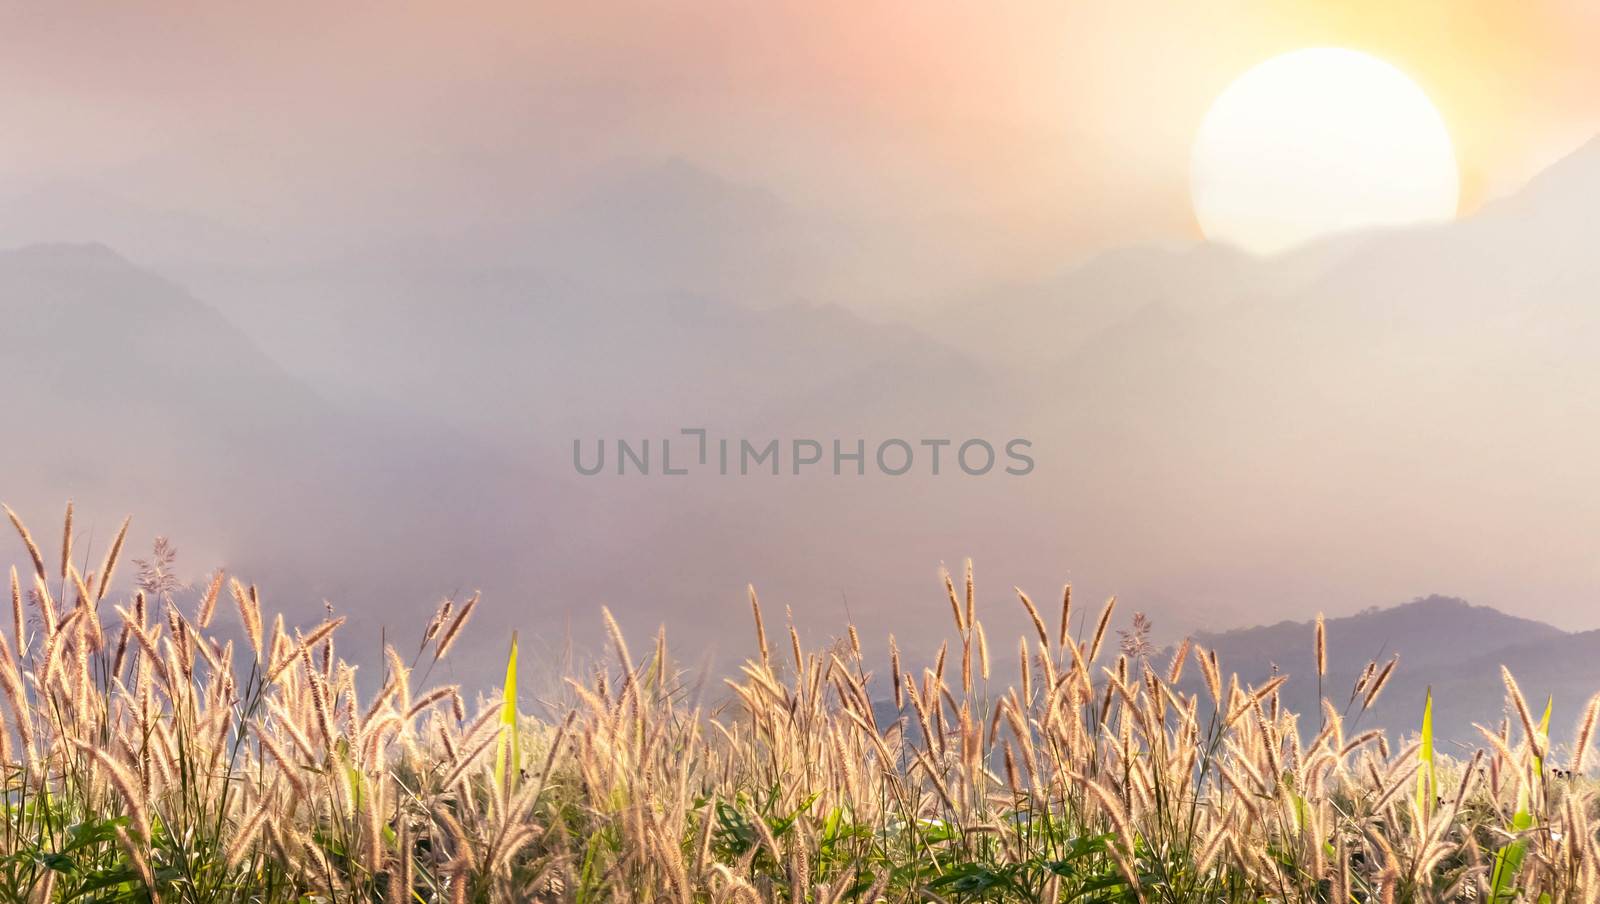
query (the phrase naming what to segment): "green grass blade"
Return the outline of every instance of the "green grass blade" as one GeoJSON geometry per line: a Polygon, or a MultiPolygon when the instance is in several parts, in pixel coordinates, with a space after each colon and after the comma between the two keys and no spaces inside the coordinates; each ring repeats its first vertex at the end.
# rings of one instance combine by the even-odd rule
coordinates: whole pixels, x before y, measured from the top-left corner
{"type": "Polygon", "coordinates": [[[1496,904],[1513,901],[1515,897],[1514,879],[1524,858],[1528,844],[1526,839],[1517,839],[1496,852],[1492,873],[1490,901],[1496,904]]]}
{"type": "Polygon", "coordinates": [[[497,753],[496,783],[503,792],[509,790],[508,781],[514,786],[521,773],[520,741],[518,733],[517,680],[518,656],[518,643],[517,634],[514,630],[512,634],[503,693],[503,700],[500,718],[501,730],[497,753]]]}
{"type": "Polygon", "coordinates": [[[1422,767],[1418,775],[1416,797],[1418,813],[1431,813],[1437,794],[1435,770],[1433,718],[1433,703],[1430,685],[1427,689],[1421,729],[1421,745],[1419,751],[1419,757],[1422,767]]]}
{"type": "MultiPolygon", "coordinates": [[[[1548,744],[1549,732],[1549,726],[1553,705],[1553,694],[1547,698],[1547,704],[1544,710],[1539,726],[1539,731],[1548,744]]],[[[1543,758],[1535,758],[1535,771],[1542,780],[1543,772],[1543,758]]]]}
{"type": "MultiPolygon", "coordinates": [[[[1496,852],[1491,873],[1491,902],[1509,902],[1515,899],[1516,889],[1513,883],[1527,852],[1528,839],[1519,837],[1496,852]]],[[[1508,829],[1514,834],[1520,834],[1533,827],[1529,789],[1525,786],[1519,793],[1517,810],[1508,829]]],[[[1553,695],[1548,697],[1538,730],[1547,738],[1553,706],[1553,695]]],[[[1534,781],[1543,780],[1543,758],[1534,757],[1534,781]]]]}

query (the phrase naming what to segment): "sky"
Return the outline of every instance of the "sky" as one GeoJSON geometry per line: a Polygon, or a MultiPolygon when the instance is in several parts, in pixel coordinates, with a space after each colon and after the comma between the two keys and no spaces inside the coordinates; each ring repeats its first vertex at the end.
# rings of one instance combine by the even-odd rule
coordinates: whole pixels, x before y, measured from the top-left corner
{"type": "Polygon", "coordinates": [[[1593,628],[1599,444],[1592,252],[1583,237],[1600,191],[1600,143],[1544,184],[1524,185],[1600,132],[1600,10],[1587,3],[1388,2],[644,3],[599,8],[555,3],[95,4],[0,4],[0,247],[62,240],[111,246],[0,253],[0,315],[17,378],[0,388],[0,408],[61,445],[0,445],[0,499],[51,513],[65,496],[172,534],[192,562],[253,564],[290,599],[349,601],[359,615],[431,611],[439,595],[477,586],[507,606],[484,613],[487,631],[587,623],[603,601],[632,629],[670,618],[709,639],[742,630],[746,581],[785,604],[821,600],[894,630],[944,562],[976,557],[984,574],[1046,596],[1069,577],[1090,597],[1124,592],[1169,631],[1393,604],[1423,593],[1452,593],[1575,628],[1593,628]],[[1212,101],[1245,70],[1287,51],[1327,45],[1371,53],[1407,74],[1439,109],[1458,155],[1462,222],[1432,231],[1361,236],[1261,260],[1203,243],[1189,194],[1191,143],[1212,101]],[[1041,468],[1028,482],[600,482],[571,473],[572,438],[658,436],[700,423],[753,436],[1033,436],[1041,468]],[[107,461],[104,437],[138,437],[107,461]]]}
{"type": "Polygon", "coordinates": [[[875,279],[856,273],[832,284],[847,304],[913,306],[933,292],[980,284],[996,274],[1048,274],[1104,248],[1198,237],[1187,189],[1189,144],[1212,98],[1252,64],[1300,46],[1340,45],[1375,54],[1410,74],[1441,110],[1459,153],[1464,213],[1517,186],[1600,128],[1600,66],[1591,51],[1600,11],[1582,2],[1132,3],[893,4],[725,3],[607,5],[604,9],[549,3],[142,4],[9,4],[0,15],[9,48],[0,60],[0,111],[12,140],[0,147],[0,191],[13,195],[62,183],[110,188],[132,201],[209,220],[278,248],[328,255],[398,238],[484,228],[554,203],[631,161],[676,158],[764,191],[809,216],[892,239],[900,253],[874,255],[875,279]]]}

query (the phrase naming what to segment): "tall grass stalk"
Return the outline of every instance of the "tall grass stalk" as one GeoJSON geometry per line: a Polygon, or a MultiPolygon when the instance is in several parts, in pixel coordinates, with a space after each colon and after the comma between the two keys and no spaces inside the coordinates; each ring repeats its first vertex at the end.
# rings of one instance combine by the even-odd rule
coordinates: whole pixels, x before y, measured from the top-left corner
{"type": "MultiPolygon", "coordinates": [[[[1594,789],[1581,772],[1600,702],[1585,709],[1573,754],[1559,762],[1548,744],[1549,706],[1537,724],[1509,671],[1504,684],[1519,726],[1482,731],[1486,749],[1459,763],[1435,752],[1430,695],[1416,743],[1353,729],[1396,666],[1370,664],[1341,708],[1327,699],[1314,717],[1290,712],[1279,701],[1287,675],[1252,687],[1223,672],[1215,654],[1185,641],[1161,664],[1142,642],[1100,657],[1115,608],[1108,602],[1087,638],[1071,636],[1069,587],[1054,633],[1025,592],[1018,684],[997,686],[973,574],[943,577],[960,663],[941,650],[917,673],[892,641],[878,654],[848,625],[837,642],[809,650],[789,624],[790,653],[774,656],[754,589],[755,655],[711,693],[672,660],[664,632],[638,661],[606,612],[614,658],[566,681],[569,702],[541,719],[518,712],[516,639],[502,695],[469,710],[459,691],[411,672],[455,645],[478,599],[440,604],[409,658],[389,647],[377,689],[364,698],[337,647],[341,618],[297,629],[268,614],[257,587],[231,580],[243,643],[208,632],[224,579],[216,572],[189,611],[169,593],[109,593],[122,537],[95,576],[75,573],[70,522],[55,572],[20,518],[6,509],[27,550],[33,578],[13,577],[12,636],[0,635],[4,817],[0,822],[0,904],[55,901],[284,902],[719,902],[964,901],[1141,902],[1594,901],[1598,893],[1594,789]],[[1179,684],[1189,657],[1201,674],[1197,692],[1179,684]]],[[[1310,642],[1319,687],[1327,667],[1321,619],[1310,642]]]]}

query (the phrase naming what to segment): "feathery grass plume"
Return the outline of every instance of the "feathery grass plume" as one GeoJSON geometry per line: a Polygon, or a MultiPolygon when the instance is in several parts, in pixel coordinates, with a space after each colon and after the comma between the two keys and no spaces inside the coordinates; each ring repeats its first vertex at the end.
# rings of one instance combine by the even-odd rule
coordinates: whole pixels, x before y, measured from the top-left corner
{"type": "Polygon", "coordinates": [[[1375,659],[1368,662],[1354,684],[1352,690],[1350,701],[1353,702],[1356,698],[1361,696],[1369,683],[1372,679],[1377,668],[1377,663],[1375,659]]]}
{"type": "Polygon", "coordinates": [[[8,505],[0,504],[0,509],[3,509],[22,541],[34,565],[36,576],[40,581],[46,578],[46,568],[44,559],[37,544],[22,520],[8,505]]]}
{"type": "Polygon", "coordinates": [[[362,784],[359,791],[363,821],[363,840],[366,846],[365,859],[371,871],[376,872],[384,861],[382,832],[384,827],[379,810],[379,791],[381,784],[376,781],[367,781],[362,784]]]}
{"type": "Polygon", "coordinates": [[[336,738],[333,711],[328,688],[324,682],[322,671],[315,666],[312,660],[310,647],[302,642],[298,644],[312,705],[311,709],[324,742],[330,748],[334,745],[336,738]]]}
{"type": "MultiPolygon", "coordinates": [[[[297,798],[305,799],[309,794],[309,787],[306,781],[300,774],[299,766],[284,750],[274,734],[270,731],[264,729],[259,723],[254,726],[256,736],[263,752],[277,762],[278,766],[277,774],[284,777],[289,783],[297,798]]],[[[304,746],[310,747],[307,739],[304,746]]]]}
{"type": "Polygon", "coordinates": [[[1362,711],[1369,709],[1378,698],[1391,676],[1398,663],[1400,657],[1397,652],[1390,660],[1376,675],[1370,682],[1362,704],[1362,711]]]}
{"type": "Polygon", "coordinates": [[[759,602],[753,583],[747,585],[747,592],[753,616],[757,642],[762,665],[770,671],[770,652],[759,602]]]}
{"type": "Polygon", "coordinates": [[[904,698],[902,688],[903,681],[899,650],[893,634],[889,634],[888,643],[890,653],[891,675],[893,698],[897,710],[904,706],[904,698]]]}
{"type": "Polygon", "coordinates": [[[273,717],[276,728],[286,734],[303,757],[308,761],[315,762],[318,758],[318,752],[309,735],[301,725],[295,715],[275,699],[267,698],[266,707],[273,717]]]}
{"type": "Polygon", "coordinates": [[[1155,649],[1149,638],[1154,625],[1143,611],[1135,611],[1129,629],[1118,631],[1121,641],[1119,645],[1122,655],[1131,661],[1146,662],[1155,649]]]}
{"type": "Polygon", "coordinates": [[[1217,821],[1201,844],[1198,855],[1195,860],[1196,871],[1203,876],[1208,873],[1230,837],[1236,830],[1236,824],[1234,820],[1234,810],[1230,807],[1227,813],[1217,821]]]}
{"type": "Polygon", "coordinates": [[[1246,712],[1259,709],[1259,705],[1262,700],[1274,693],[1288,680],[1288,676],[1279,674],[1245,696],[1230,713],[1225,720],[1225,724],[1230,725],[1246,712]]]}
{"type": "Polygon", "coordinates": [[[32,592],[32,598],[39,610],[44,636],[48,637],[55,634],[58,629],[59,616],[56,608],[54,599],[50,593],[46,579],[36,574],[33,579],[34,586],[32,592]]]}
{"type": "Polygon", "coordinates": [[[1467,798],[1469,792],[1478,779],[1480,774],[1479,768],[1484,756],[1484,751],[1479,747],[1461,771],[1462,773],[1455,793],[1448,803],[1449,810],[1443,819],[1439,820],[1436,831],[1442,833],[1445,827],[1449,825],[1462,804],[1467,798]]]}
{"type": "MultiPolygon", "coordinates": [[[[332,616],[308,633],[288,634],[274,617],[269,667],[234,677],[231,649],[159,597],[153,614],[142,591],[119,608],[128,656],[90,652],[93,577],[78,576],[69,561],[65,583],[79,598],[41,638],[34,656],[16,656],[0,633],[0,684],[9,705],[2,723],[34,751],[0,745],[0,793],[50,804],[0,808],[0,848],[83,842],[70,856],[84,869],[120,869],[124,892],[144,900],[136,851],[157,884],[183,864],[223,898],[245,888],[263,904],[309,900],[634,900],[840,903],[856,899],[889,903],[973,897],[914,864],[938,863],[940,876],[1024,875],[1084,839],[1106,836],[1103,847],[1015,893],[990,889],[997,901],[1058,900],[1091,883],[1129,901],[1177,896],[1222,904],[1284,899],[1460,897],[1482,876],[1484,896],[1590,900],[1600,854],[1590,822],[1595,786],[1581,774],[1600,712],[1599,694],[1579,721],[1567,779],[1546,782],[1533,772],[1548,726],[1535,724],[1535,742],[1512,749],[1509,730],[1486,732],[1488,754],[1437,762],[1454,795],[1426,808],[1407,793],[1427,758],[1420,743],[1394,753],[1378,728],[1345,740],[1341,715],[1391,680],[1374,662],[1346,707],[1322,699],[1323,723],[1308,743],[1280,696],[1285,675],[1244,689],[1211,652],[1182,641],[1162,675],[1138,654],[1100,668],[1084,660],[1098,645],[1042,635],[1034,611],[1018,638],[1018,684],[996,688],[967,677],[989,666],[987,626],[952,592],[962,639],[963,680],[947,685],[948,640],[917,674],[906,674],[897,640],[889,642],[895,715],[879,720],[858,635],[809,650],[791,633],[798,673],[780,682],[754,650],[723,704],[701,711],[698,678],[674,672],[663,633],[648,664],[633,663],[615,619],[605,619],[625,680],[612,668],[565,670],[570,696],[546,701],[550,716],[516,713],[517,736],[543,764],[514,788],[496,777],[487,755],[506,736],[503,698],[480,700],[469,714],[458,689],[419,679],[390,643],[376,692],[359,699],[354,665],[336,657],[334,639],[349,628],[332,616]],[[61,828],[126,814],[123,830],[60,836],[61,828]],[[1195,696],[1175,687],[1191,654],[1208,687],[1195,696]],[[1182,887],[1151,887],[1156,875],[1180,877],[1182,887]],[[1196,715],[1208,691],[1217,714],[1196,715]]],[[[422,629],[421,658],[461,613],[441,607],[422,629]]]]}
{"type": "Polygon", "coordinates": [[[413,720],[436,704],[449,699],[459,693],[459,686],[451,685],[431,689],[416,699],[402,715],[405,720],[413,720]]]}
{"type": "Polygon", "coordinates": [[[795,664],[796,676],[801,675],[805,670],[805,659],[797,631],[793,623],[792,612],[786,608],[787,624],[787,630],[791,643],[791,651],[795,664]]]}
{"type": "Polygon", "coordinates": [[[1058,649],[1066,647],[1069,637],[1070,623],[1072,604],[1072,585],[1068,582],[1063,588],[1061,609],[1059,618],[1058,649]]]}
{"type": "Polygon", "coordinates": [[[436,637],[449,618],[453,608],[454,603],[453,599],[446,597],[439,605],[433,616],[426,625],[419,650],[419,652],[436,637]]]}
{"type": "Polygon", "coordinates": [[[973,638],[970,631],[962,638],[961,687],[964,696],[971,696],[973,688],[972,670],[973,638]]]}
{"type": "Polygon", "coordinates": [[[33,715],[23,682],[20,668],[3,636],[0,634],[0,689],[4,694],[15,716],[17,731],[25,749],[31,758],[33,751],[33,715]]]}
{"type": "Polygon", "coordinates": [[[975,612],[975,587],[973,561],[969,557],[965,562],[965,622],[969,629],[976,619],[975,612]]]}
{"type": "Polygon", "coordinates": [[[1003,765],[1007,786],[1014,800],[1020,801],[1024,794],[1017,766],[1012,744],[1008,740],[1003,746],[1003,765]]]}
{"type": "Polygon", "coordinates": [[[941,565],[940,574],[947,591],[953,617],[958,633],[965,633],[966,627],[962,604],[959,598],[951,575],[947,568],[941,565]]]}
{"type": "Polygon", "coordinates": [[[142,843],[149,843],[151,838],[149,817],[141,786],[128,769],[99,747],[82,741],[75,741],[81,752],[93,758],[105,771],[112,785],[121,797],[131,825],[142,843]]]}
{"type": "Polygon", "coordinates": [[[1320,611],[1315,618],[1315,654],[1317,673],[1319,677],[1325,676],[1327,666],[1325,624],[1324,616],[1320,611]]]}
{"type": "Polygon", "coordinates": [[[109,590],[125,543],[128,530],[131,523],[131,516],[127,516],[121,523],[98,573],[98,587],[96,595],[96,601],[103,601],[109,590]]]}
{"type": "Polygon", "coordinates": [[[1585,761],[1594,733],[1597,720],[1600,716],[1600,692],[1589,700],[1575,731],[1569,770],[1575,777],[1582,777],[1585,761]]]}
{"type": "Polygon", "coordinates": [[[1018,644],[1019,677],[1022,699],[1031,703],[1032,697],[1032,686],[1030,660],[1030,653],[1026,637],[1020,637],[1018,644]]]}
{"type": "Polygon", "coordinates": [[[1098,781],[1083,774],[1070,774],[1069,776],[1076,785],[1085,789],[1098,801],[1102,810],[1115,832],[1115,840],[1131,848],[1136,837],[1130,818],[1121,800],[1098,781]]]}
{"type": "Polygon", "coordinates": [[[1204,648],[1196,647],[1194,651],[1194,655],[1199,665],[1208,691],[1213,700],[1216,707],[1220,710],[1223,705],[1221,679],[1217,663],[1213,653],[1208,653],[1204,648]]]}
{"type": "Polygon", "coordinates": [[[225,579],[225,572],[219,568],[214,574],[198,606],[196,623],[202,629],[208,628],[214,616],[222,585],[225,579]]]}
{"type": "Polygon", "coordinates": [[[72,555],[73,525],[73,503],[69,500],[66,504],[60,559],[59,577],[65,580],[72,555]]]}
{"type": "Polygon", "coordinates": [[[346,622],[346,617],[341,616],[326,620],[300,639],[299,643],[308,650],[313,649],[319,644],[330,638],[336,630],[346,622]]]}
{"type": "Polygon", "coordinates": [[[1506,689],[1508,697],[1522,723],[1529,747],[1537,759],[1544,759],[1545,739],[1541,731],[1537,728],[1522,692],[1508,668],[1502,664],[1500,671],[1503,683],[1506,689]]]}
{"type": "Polygon", "coordinates": [[[1178,646],[1172,659],[1166,677],[1166,682],[1170,685],[1177,685],[1181,679],[1186,661],[1192,646],[1192,638],[1185,636],[1178,646]]]}
{"type": "Polygon", "coordinates": [[[26,657],[28,650],[27,638],[25,632],[25,620],[22,593],[16,568],[12,566],[9,572],[14,636],[17,646],[18,656],[26,657]]]}
{"type": "Polygon", "coordinates": [[[462,606],[441,637],[434,653],[433,661],[436,662],[445,657],[453,646],[463,629],[470,619],[480,599],[480,593],[474,592],[462,606]]]}
{"type": "Polygon", "coordinates": [[[981,621],[976,621],[975,625],[977,638],[981,678],[987,682],[991,677],[989,652],[987,638],[981,621]]]}
{"type": "Polygon", "coordinates": [[[1096,660],[1111,620],[1117,602],[1116,597],[1112,596],[1107,601],[1102,611],[1086,657],[1088,662],[1092,663],[1096,660]]]}
{"type": "Polygon", "coordinates": [[[84,611],[83,626],[87,633],[91,651],[98,651],[104,644],[100,621],[97,610],[87,586],[75,567],[68,561],[66,580],[72,585],[77,596],[74,608],[84,611]]]}
{"type": "Polygon", "coordinates": [[[236,577],[228,580],[230,592],[235,602],[244,630],[258,661],[262,659],[263,649],[262,622],[258,598],[253,587],[247,588],[236,577]]]}
{"type": "Polygon", "coordinates": [[[257,838],[271,811],[273,799],[270,795],[263,795],[257,804],[241,822],[223,855],[223,863],[231,869],[236,867],[244,858],[257,838]]]}
{"type": "Polygon", "coordinates": [[[413,855],[413,845],[408,819],[401,818],[399,822],[395,861],[389,870],[388,881],[388,900],[395,902],[407,902],[413,899],[412,891],[415,885],[413,855]]]}
{"type": "Polygon", "coordinates": [[[1037,609],[1027,594],[1018,587],[1013,588],[1027,613],[1039,637],[1042,646],[1048,649],[1050,641],[1046,626],[1037,609]]]}
{"type": "MultiPolygon", "coordinates": [[[[114,829],[115,836],[133,864],[151,904],[159,904],[160,899],[156,891],[156,882],[154,874],[150,868],[146,857],[124,827],[117,825],[114,829]]],[[[49,900],[48,893],[44,900],[49,900]]]]}
{"type": "Polygon", "coordinates": [[[441,788],[453,788],[468,771],[484,759],[489,748],[497,743],[500,737],[498,732],[490,732],[480,739],[460,756],[454,766],[441,782],[441,788]]]}

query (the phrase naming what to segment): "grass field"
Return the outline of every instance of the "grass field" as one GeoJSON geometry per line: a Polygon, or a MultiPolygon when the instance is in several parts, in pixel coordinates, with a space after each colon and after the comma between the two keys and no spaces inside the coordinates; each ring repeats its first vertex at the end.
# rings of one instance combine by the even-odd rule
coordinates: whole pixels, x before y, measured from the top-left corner
{"type": "MultiPolygon", "coordinates": [[[[470,712],[458,688],[428,685],[426,676],[466,630],[478,599],[444,603],[405,649],[389,649],[381,689],[365,697],[335,647],[342,618],[297,630],[264,613],[258,589],[218,573],[188,604],[177,604],[165,547],[139,564],[138,591],[124,600],[111,593],[123,539],[89,575],[74,564],[70,508],[58,555],[47,555],[10,509],[31,560],[11,573],[12,624],[0,636],[5,814],[0,829],[0,901],[383,902],[657,901],[818,902],[859,901],[1596,901],[1595,790],[1583,776],[1600,697],[1585,706],[1570,751],[1549,750],[1549,705],[1531,706],[1504,672],[1511,719],[1482,731],[1481,751],[1465,762],[1436,756],[1428,712],[1404,743],[1358,726],[1395,666],[1373,662],[1354,688],[1331,689],[1320,713],[1287,713],[1277,702],[1283,678],[1244,688],[1206,651],[1183,643],[1170,661],[1157,661],[1137,624],[1114,641],[1115,602],[1098,609],[1083,637],[1070,637],[1071,589],[1046,614],[1018,593],[1035,630],[1002,648],[987,638],[971,581],[945,580],[956,637],[918,675],[903,669],[892,637],[883,653],[868,655],[852,626],[824,650],[804,650],[794,629],[766,625],[752,590],[754,655],[714,693],[694,693],[660,635],[649,649],[631,650],[613,621],[607,664],[568,678],[566,710],[538,720],[518,708],[515,640],[504,695],[470,712]],[[220,608],[237,610],[240,640],[208,635],[220,608]],[[1204,694],[1175,691],[1184,668],[1203,674],[1204,694]]],[[[1320,626],[1308,645],[1325,662],[1320,626]]]]}

